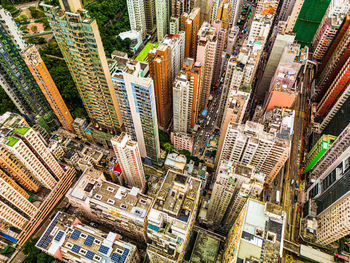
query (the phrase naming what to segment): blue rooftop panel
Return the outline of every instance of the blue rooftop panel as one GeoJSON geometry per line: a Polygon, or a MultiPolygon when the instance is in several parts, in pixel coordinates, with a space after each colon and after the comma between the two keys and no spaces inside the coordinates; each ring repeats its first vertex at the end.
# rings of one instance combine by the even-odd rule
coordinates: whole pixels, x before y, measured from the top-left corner
{"type": "Polygon", "coordinates": [[[64,231],[60,230],[59,230],[54,239],[54,240],[58,242],[59,241],[60,241],[64,234],[64,231]]]}
{"type": "Polygon", "coordinates": [[[79,253],[80,249],[80,246],[79,246],[75,244],[74,244],[71,250],[76,253],[79,253]]]}
{"type": "Polygon", "coordinates": [[[81,233],[81,231],[80,231],[76,229],[75,229],[71,235],[70,238],[74,240],[77,240],[79,237],[81,233]]]}
{"type": "Polygon", "coordinates": [[[99,253],[100,252],[104,254],[107,255],[110,248],[103,245],[101,245],[99,249],[99,253]]]}
{"type": "Polygon", "coordinates": [[[90,235],[89,234],[84,242],[85,245],[90,246],[91,246],[95,238],[92,236],[90,235]]]}
{"type": "Polygon", "coordinates": [[[85,257],[91,260],[92,260],[95,254],[95,253],[89,250],[88,250],[86,254],[85,253],[85,257]]]}

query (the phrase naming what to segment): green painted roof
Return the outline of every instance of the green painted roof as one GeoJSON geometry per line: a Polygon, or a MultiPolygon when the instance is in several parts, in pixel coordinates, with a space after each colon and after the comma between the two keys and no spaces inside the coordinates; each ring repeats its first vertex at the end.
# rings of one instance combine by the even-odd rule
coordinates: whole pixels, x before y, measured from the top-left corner
{"type": "Polygon", "coordinates": [[[11,147],[13,147],[17,142],[18,140],[19,142],[19,139],[15,137],[9,136],[8,135],[7,140],[8,140],[7,145],[11,147]]]}
{"type": "Polygon", "coordinates": [[[150,42],[146,44],[146,45],[136,58],[135,60],[142,62],[145,62],[148,54],[150,50],[154,47],[156,48],[160,45],[157,43],[152,43],[150,42]]]}
{"type": "Polygon", "coordinates": [[[20,127],[22,128],[18,128],[14,130],[16,133],[23,135],[25,135],[30,128],[26,127],[20,127]]]}
{"type": "Polygon", "coordinates": [[[295,38],[302,46],[311,44],[315,34],[331,1],[332,0],[305,0],[301,9],[299,15],[295,24],[293,30],[296,34],[295,38]]]}

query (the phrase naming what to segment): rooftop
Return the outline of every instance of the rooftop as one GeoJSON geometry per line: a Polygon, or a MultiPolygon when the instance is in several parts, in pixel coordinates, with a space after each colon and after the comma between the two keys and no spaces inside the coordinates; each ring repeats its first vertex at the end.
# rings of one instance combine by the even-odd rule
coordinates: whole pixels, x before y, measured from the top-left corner
{"type": "Polygon", "coordinates": [[[19,127],[21,128],[17,128],[13,131],[21,135],[24,135],[31,129],[27,127],[19,127]]]}
{"type": "Polygon", "coordinates": [[[195,206],[195,201],[197,197],[198,191],[200,188],[200,182],[198,179],[169,170],[160,189],[158,193],[152,209],[154,209],[168,214],[169,216],[174,217],[186,223],[188,219],[195,206]]]}
{"type": "Polygon", "coordinates": [[[192,263],[203,263],[201,262],[210,263],[216,263],[217,255],[219,251],[220,242],[221,241],[205,233],[199,232],[197,236],[193,250],[190,261],[192,263]]]}
{"type": "Polygon", "coordinates": [[[12,136],[8,136],[7,139],[8,140],[7,143],[8,146],[12,147],[20,140],[17,138],[12,136]]]}
{"type": "Polygon", "coordinates": [[[157,43],[152,43],[150,42],[146,44],[146,45],[139,54],[136,58],[135,60],[143,62],[146,62],[147,60],[147,56],[149,52],[154,46],[156,48],[160,45],[157,43]]]}
{"type": "Polygon", "coordinates": [[[75,261],[94,262],[109,262],[112,260],[115,262],[132,262],[136,247],[132,244],[120,240],[120,236],[118,234],[111,232],[107,233],[95,228],[82,224],[80,220],[71,215],[60,212],[58,212],[48,226],[43,234],[38,241],[36,245],[38,248],[55,257],[61,260],[66,259],[75,261]]]}

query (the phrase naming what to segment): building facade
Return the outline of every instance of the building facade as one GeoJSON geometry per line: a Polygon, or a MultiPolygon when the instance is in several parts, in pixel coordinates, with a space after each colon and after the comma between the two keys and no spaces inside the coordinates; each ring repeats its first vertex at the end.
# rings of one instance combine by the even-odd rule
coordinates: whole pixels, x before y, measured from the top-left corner
{"type": "Polygon", "coordinates": [[[60,49],[69,69],[85,108],[89,116],[95,127],[114,133],[119,130],[122,124],[119,108],[114,89],[106,57],[96,21],[90,17],[87,11],[83,9],[80,0],[75,0],[67,1],[65,0],[61,2],[61,8],[57,8],[53,6],[44,4],[42,6],[49,21],[50,25],[60,49]]]}
{"type": "Polygon", "coordinates": [[[42,92],[45,96],[51,107],[64,129],[71,131],[74,131],[72,124],[73,124],[73,119],[55,84],[40,55],[38,51],[35,46],[31,46],[26,48],[22,53],[24,60],[39,86],[42,92]]]}
{"type": "Polygon", "coordinates": [[[180,29],[185,32],[185,58],[195,58],[196,54],[197,42],[197,34],[200,27],[200,9],[198,8],[193,8],[191,12],[192,13],[183,13],[181,17],[180,29]]]}
{"type": "Polygon", "coordinates": [[[128,0],[127,3],[128,13],[130,25],[131,30],[141,31],[142,32],[142,36],[145,37],[147,29],[146,22],[145,9],[145,5],[144,0],[128,0]]]}
{"type": "Polygon", "coordinates": [[[137,141],[140,151],[141,157],[148,157],[154,160],[158,159],[160,154],[157,116],[154,87],[152,78],[144,77],[147,72],[147,65],[142,63],[119,56],[115,56],[113,65],[111,67],[112,78],[116,92],[122,118],[123,118],[124,128],[127,134],[131,136],[133,140],[137,141]]]}
{"type": "Polygon", "coordinates": [[[130,186],[140,188],[144,193],[146,185],[146,180],[143,168],[143,166],[139,149],[137,142],[133,141],[129,135],[123,132],[119,137],[112,138],[111,142],[119,164],[121,168],[125,182],[130,186]]]}

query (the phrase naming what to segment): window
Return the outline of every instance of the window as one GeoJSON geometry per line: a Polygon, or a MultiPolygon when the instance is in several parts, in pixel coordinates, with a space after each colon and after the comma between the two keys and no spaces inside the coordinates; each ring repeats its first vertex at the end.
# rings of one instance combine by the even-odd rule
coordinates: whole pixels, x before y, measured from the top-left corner
{"type": "Polygon", "coordinates": [[[140,199],[140,203],[142,204],[146,204],[148,202],[146,200],[142,199],[140,199]]]}
{"type": "Polygon", "coordinates": [[[112,205],[116,202],[112,199],[109,199],[108,198],[107,203],[112,205]]]}
{"type": "Polygon", "coordinates": [[[127,205],[123,204],[121,204],[120,207],[121,209],[125,210],[129,207],[127,205]]]}
{"type": "Polygon", "coordinates": [[[96,194],[95,197],[95,199],[100,200],[102,199],[102,196],[98,194],[96,194]]]}
{"type": "Polygon", "coordinates": [[[107,187],[107,191],[112,192],[114,192],[114,188],[113,188],[109,186],[107,187]]]}
{"type": "Polygon", "coordinates": [[[95,239],[94,242],[96,245],[100,245],[101,243],[101,241],[97,239],[95,239]]]}
{"type": "Polygon", "coordinates": [[[81,233],[80,237],[84,239],[86,239],[87,235],[83,233],[81,233]]]}
{"type": "Polygon", "coordinates": [[[101,257],[97,255],[95,255],[94,258],[94,260],[99,261],[101,260],[101,257]]]}
{"type": "Polygon", "coordinates": [[[74,245],[68,242],[66,244],[67,248],[71,249],[73,246],[74,245]]]}

